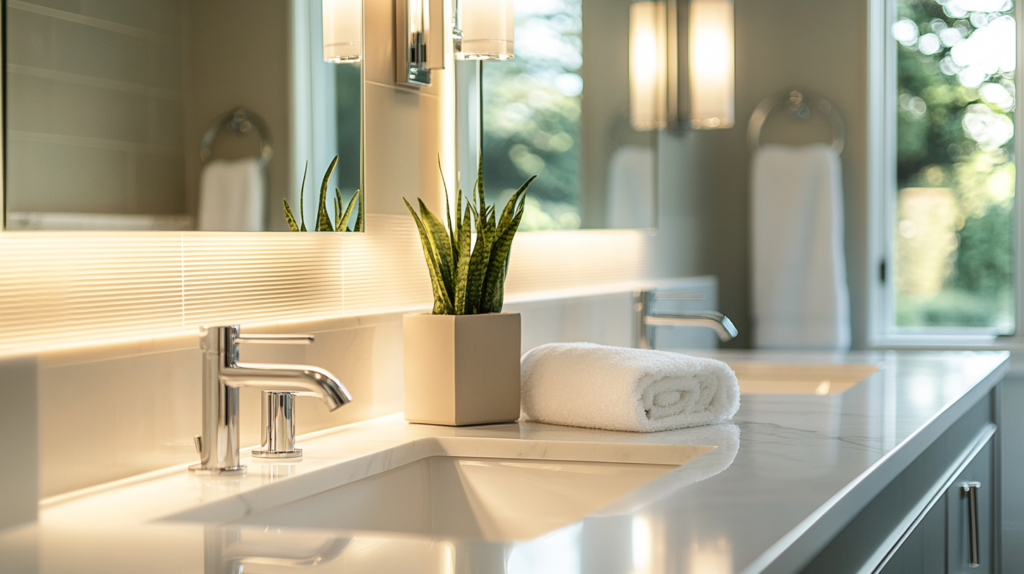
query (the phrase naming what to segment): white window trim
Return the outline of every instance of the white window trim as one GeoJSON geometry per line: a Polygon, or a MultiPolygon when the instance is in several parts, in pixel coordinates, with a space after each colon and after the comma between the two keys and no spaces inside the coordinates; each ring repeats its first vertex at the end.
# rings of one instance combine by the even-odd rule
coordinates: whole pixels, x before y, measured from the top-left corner
{"type": "MultiPolygon", "coordinates": [[[[1014,119],[1016,136],[1015,157],[1017,168],[1015,203],[1016,227],[1015,234],[1016,332],[1009,336],[997,336],[987,329],[937,330],[926,333],[892,333],[888,327],[894,323],[890,289],[881,280],[879,267],[885,262],[887,283],[891,285],[893,272],[890,248],[894,239],[894,207],[887,198],[892,197],[896,166],[896,99],[888,96],[896,77],[896,44],[889,32],[896,16],[895,0],[869,0],[868,84],[867,89],[868,111],[868,188],[869,192],[868,267],[866,271],[869,299],[868,344],[871,349],[932,349],[1011,350],[1024,375],[1024,286],[1022,282],[1022,264],[1024,260],[1024,212],[1022,208],[1021,171],[1024,166],[1024,134],[1021,105],[1016,106],[1014,119]]],[[[1024,2],[1016,2],[1015,15],[1018,26],[1017,62],[1024,62],[1024,2]]],[[[1018,66],[1015,82],[1018,96],[1024,95],[1024,71],[1018,66]]]]}

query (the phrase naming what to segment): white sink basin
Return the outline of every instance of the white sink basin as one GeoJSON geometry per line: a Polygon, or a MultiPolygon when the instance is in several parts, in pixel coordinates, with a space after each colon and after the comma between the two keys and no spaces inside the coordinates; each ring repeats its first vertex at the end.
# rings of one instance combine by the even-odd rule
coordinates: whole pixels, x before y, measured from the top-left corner
{"type": "Polygon", "coordinates": [[[866,364],[791,364],[727,361],[738,377],[741,394],[792,394],[833,395],[843,393],[879,370],[878,365],[866,364]]]}
{"type": "Polygon", "coordinates": [[[635,490],[715,448],[711,446],[447,438],[422,440],[337,464],[318,473],[314,488],[296,486],[287,493],[254,491],[176,515],[168,519],[262,527],[387,533],[435,539],[506,541],[530,540],[578,521],[635,490]]]}

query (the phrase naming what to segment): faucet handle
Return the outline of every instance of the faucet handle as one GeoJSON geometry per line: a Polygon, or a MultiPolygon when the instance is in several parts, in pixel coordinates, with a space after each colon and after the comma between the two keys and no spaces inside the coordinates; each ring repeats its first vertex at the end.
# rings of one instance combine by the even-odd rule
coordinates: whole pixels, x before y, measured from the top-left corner
{"type": "Polygon", "coordinates": [[[279,344],[310,344],[314,342],[314,336],[310,335],[274,335],[266,334],[258,335],[239,335],[235,337],[235,342],[248,343],[279,344]]]}

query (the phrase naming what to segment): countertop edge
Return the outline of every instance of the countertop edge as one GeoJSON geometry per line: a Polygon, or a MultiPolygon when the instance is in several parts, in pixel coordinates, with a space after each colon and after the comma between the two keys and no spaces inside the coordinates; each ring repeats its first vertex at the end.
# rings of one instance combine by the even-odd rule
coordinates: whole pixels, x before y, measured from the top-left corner
{"type": "Polygon", "coordinates": [[[947,406],[896,447],[868,468],[849,484],[764,552],[744,570],[741,574],[790,574],[798,572],[825,548],[861,510],[971,408],[986,397],[1010,371],[1010,358],[1008,353],[1001,363],[965,394],[947,406]]]}

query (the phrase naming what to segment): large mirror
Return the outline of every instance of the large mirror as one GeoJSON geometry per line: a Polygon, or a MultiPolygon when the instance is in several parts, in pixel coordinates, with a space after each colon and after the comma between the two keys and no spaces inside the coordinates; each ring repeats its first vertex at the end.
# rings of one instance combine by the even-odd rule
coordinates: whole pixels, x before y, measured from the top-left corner
{"type": "Polygon", "coordinates": [[[283,200],[287,201],[297,223],[315,231],[321,181],[335,155],[339,158],[330,180],[327,201],[332,230],[362,230],[362,155],[361,0],[278,0],[10,0],[4,3],[5,114],[4,185],[5,228],[9,230],[136,230],[289,231],[283,200]],[[351,204],[354,208],[343,228],[339,220],[351,204]],[[308,162],[304,194],[299,188],[308,162]]]}
{"type": "Polygon", "coordinates": [[[507,61],[461,62],[456,66],[459,79],[459,167],[463,189],[471,187],[478,154],[482,155],[488,200],[503,202],[530,175],[539,174],[529,192],[521,231],[590,228],[648,228],[656,226],[657,154],[658,131],[636,131],[630,120],[629,46],[630,0],[517,0],[515,7],[515,58],[507,61]]]}

